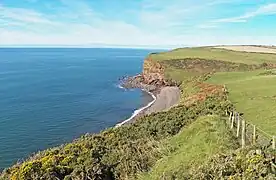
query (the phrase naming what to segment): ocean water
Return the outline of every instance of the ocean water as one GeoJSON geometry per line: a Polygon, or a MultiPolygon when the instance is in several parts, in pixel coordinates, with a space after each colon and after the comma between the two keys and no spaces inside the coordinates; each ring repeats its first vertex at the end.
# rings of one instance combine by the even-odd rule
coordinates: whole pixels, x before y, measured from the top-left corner
{"type": "Polygon", "coordinates": [[[118,87],[118,79],[125,75],[134,75],[141,72],[144,58],[152,50],[118,49],[57,49],[51,48],[47,49],[39,48],[35,49],[27,48],[26,49],[0,48],[0,169],[7,167],[16,162],[20,159],[28,157],[31,153],[64,143],[69,142],[83,134],[97,132],[109,127],[113,126],[125,119],[129,118],[136,109],[143,106],[149,102],[150,95],[140,90],[126,90],[118,87]]]}

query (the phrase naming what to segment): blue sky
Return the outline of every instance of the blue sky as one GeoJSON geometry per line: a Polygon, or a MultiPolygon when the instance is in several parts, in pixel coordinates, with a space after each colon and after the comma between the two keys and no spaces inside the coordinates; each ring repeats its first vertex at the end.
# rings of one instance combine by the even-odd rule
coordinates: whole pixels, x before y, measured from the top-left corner
{"type": "Polygon", "coordinates": [[[154,46],[158,47],[207,45],[222,44],[276,44],[276,0],[183,0],[0,0],[0,45],[3,46],[17,45],[15,46],[26,45],[41,46],[46,45],[61,46],[65,45],[82,46],[91,46],[96,45],[100,46],[104,44],[115,45],[134,46],[154,46]]]}

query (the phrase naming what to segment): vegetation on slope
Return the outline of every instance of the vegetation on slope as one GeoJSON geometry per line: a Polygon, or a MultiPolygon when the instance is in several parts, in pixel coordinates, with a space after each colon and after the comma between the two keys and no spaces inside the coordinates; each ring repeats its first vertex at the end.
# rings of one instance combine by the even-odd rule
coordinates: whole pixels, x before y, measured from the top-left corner
{"type": "Polygon", "coordinates": [[[272,135],[276,135],[276,113],[275,109],[276,105],[276,91],[275,93],[276,85],[276,74],[273,73],[273,70],[268,71],[262,70],[257,71],[247,72],[230,72],[216,73],[207,81],[211,83],[224,84],[227,86],[229,93],[229,98],[235,106],[239,111],[244,113],[244,117],[247,121],[256,125],[263,130],[268,133],[272,135]]]}
{"type": "Polygon", "coordinates": [[[168,140],[167,145],[170,149],[174,149],[169,154],[157,162],[153,168],[150,173],[142,175],[139,179],[146,179],[144,180],[155,179],[157,180],[162,179],[186,179],[192,177],[191,172],[192,169],[199,166],[210,158],[218,153],[233,150],[239,147],[232,134],[227,127],[224,120],[223,120],[218,116],[205,116],[201,117],[186,128],[182,130],[179,134],[173,137],[168,140]]]}
{"type": "Polygon", "coordinates": [[[162,179],[195,179],[193,180],[203,179],[275,179],[275,170],[273,174],[273,167],[271,162],[275,161],[272,151],[268,149],[262,150],[255,147],[249,147],[245,149],[237,149],[239,146],[233,135],[226,126],[225,122],[219,116],[204,116],[195,121],[188,127],[184,129],[177,135],[168,140],[167,145],[171,150],[168,154],[158,161],[149,173],[144,173],[139,176],[139,180],[162,179]]]}
{"type": "MultiPolygon", "coordinates": [[[[252,105],[251,116],[250,111],[244,110],[245,116],[249,115],[265,127],[270,123],[273,127],[272,118],[266,115],[267,121],[264,123],[258,120],[258,113],[253,114],[253,111],[259,108],[264,110],[270,106],[274,106],[273,102],[262,101],[264,93],[272,96],[273,85],[267,86],[264,82],[263,76],[267,76],[267,72],[258,69],[273,68],[266,63],[276,63],[276,55],[266,54],[236,52],[218,49],[204,48],[187,48],[172,51],[167,53],[155,54],[150,56],[153,60],[157,60],[165,66],[165,75],[171,79],[182,82],[181,86],[182,94],[181,104],[166,112],[156,113],[140,118],[133,124],[117,128],[110,128],[98,134],[86,135],[70,143],[38,153],[25,161],[5,170],[0,176],[1,180],[11,179],[15,180],[26,179],[118,179],[136,179],[137,176],[155,179],[159,177],[166,179],[183,179],[188,178],[200,179],[247,178],[252,179],[260,177],[265,178],[273,177],[270,163],[276,160],[266,155],[245,150],[241,152],[227,152],[237,146],[227,130],[221,117],[225,114],[225,111],[233,108],[224,91],[223,84],[229,86],[230,99],[239,109],[244,108],[243,99],[246,103],[249,98],[255,98],[255,93],[261,96],[255,100],[259,107],[252,105]],[[255,90],[256,85],[261,85],[255,90]],[[219,154],[213,157],[215,153],[219,154]]],[[[273,83],[272,77],[269,82],[273,83]]]]}
{"type": "Polygon", "coordinates": [[[229,108],[230,104],[222,97],[208,97],[205,101],[199,102],[188,108],[183,106],[176,107],[167,112],[156,113],[142,118],[132,125],[116,128],[112,128],[95,135],[87,135],[73,142],[57,148],[51,149],[41,152],[30,158],[21,164],[16,165],[6,170],[0,178],[4,179],[53,179],[57,178],[62,179],[128,179],[136,176],[137,172],[147,171],[153,166],[156,161],[162,157],[161,144],[161,140],[174,136],[183,128],[200,116],[211,114],[223,114],[225,109],[229,108]]]}
{"type": "MultiPolygon", "coordinates": [[[[275,156],[274,152],[270,149],[266,149],[262,150],[260,148],[252,147],[248,147],[244,149],[238,149],[234,151],[221,153],[218,154],[208,160],[202,165],[198,167],[193,167],[192,171],[187,175],[191,179],[197,180],[200,179],[215,179],[219,180],[224,179],[238,179],[236,180],[243,179],[250,180],[255,179],[274,180],[276,177],[275,167],[273,167],[272,162],[276,163],[275,162],[275,156]]],[[[177,173],[181,175],[185,173],[185,169],[181,169],[183,170],[177,173]]]]}
{"type": "Polygon", "coordinates": [[[276,61],[276,54],[255,53],[241,52],[228,50],[220,49],[205,47],[201,47],[197,48],[183,48],[161,53],[155,54],[153,54],[149,57],[155,60],[160,61],[184,59],[198,59],[213,60],[229,62],[234,63],[255,64],[260,64],[265,62],[268,63],[275,63],[276,61]]]}
{"type": "MultiPolygon", "coordinates": [[[[249,53],[224,50],[218,50],[207,48],[186,48],[152,56],[153,59],[160,61],[166,66],[166,76],[183,82],[181,86],[182,92],[182,103],[186,103],[189,98],[195,96],[199,97],[202,91],[200,87],[205,82],[209,84],[216,84],[221,86],[226,85],[229,94],[229,98],[239,112],[243,112],[245,119],[271,135],[275,135],[276,124],[275,123],[275,83],[276,73],[274,69],[276,60],[275,55],[271,54],[249,53]]],[[[163,179],[181,179],[188,177],[192,179],[223,179],[229,177],[236,179],[275,179],[275,166],[273,171],[272,161],[275,165],[276,151],[258,154],[258,151],[245,149],[241,151],[240,150],[230,153],[225,152],[215,157],[213,157],[198,169],[195,165],[191,174],[186,168],[179,168],[181,171],[172,171],[167,169],[168,173],[174,175],[163,179]]],[[[150,174],[156,179],[158,173],[159,168],[154,168],[150,174]]],[[[178,156],[177,159],[181,159],[182,156],[178,156]]]]}
{"type": "MultiPolygon", "coordinates": [[[[162,62],[166,67],[166,76],[183,82],[181,86],[182,91],[185,96],[190,96],[198,91],[198,84],[194,83],[196,78],[200,82],[205,82],[209,84],[226,85],[229,94],[229,98],[239,112],[245,113],[244,114],[245,119],[270,134],[275,136],[276,123],[275,119],[276,115],[275,106],[276,108],[276,96],[275,92],[276,76],[276,54],[255,53],[241,52],[220,49],[216,49],[208,47],[202,48],[184,48],[158,54],[151,55],[152,58],[162,62]]],[[[184,98],[183,102],[188,100],[184,98]]]]}

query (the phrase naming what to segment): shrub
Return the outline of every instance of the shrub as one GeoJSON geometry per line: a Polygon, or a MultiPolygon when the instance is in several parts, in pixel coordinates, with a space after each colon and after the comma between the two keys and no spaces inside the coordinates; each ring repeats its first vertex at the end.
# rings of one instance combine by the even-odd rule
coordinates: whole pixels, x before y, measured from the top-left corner
{"type": "Polygon", "coordinates": [[[188,108],[184,106],[180,106],[173,108],[167,112],[155,113],[139,118],[135,123],[117,128],[110,128],[98,134],[85,135],[71,143],[52,149],[47,150],[36,155],[30,158],[20,165],[12,167],[6,170],[1,177],[8,179],[12,177],[15,179],[38,179],[44,177],[41,179],[52,179],[56,178],[65,179],[128,179],[135,176],[138,172],[148,171],[161,156],[159,149],[160,140],[173,136],[179,132],[184,127],[201,115],[212,114],[224,114],[225,110],[229,104],[225,103],[224,97],[208,97],[205,102],[200,102],[188,108]]]}

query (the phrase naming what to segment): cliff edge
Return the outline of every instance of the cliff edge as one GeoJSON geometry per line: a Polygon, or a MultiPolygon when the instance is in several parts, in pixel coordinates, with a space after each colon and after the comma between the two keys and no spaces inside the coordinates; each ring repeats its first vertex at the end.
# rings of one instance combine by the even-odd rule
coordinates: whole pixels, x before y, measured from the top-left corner
{"type": "Polygon", "coordinates": [[[166,77],[165,73],[166,67],[161,63],[157,61],[152,59],[149,55],[144,61],[143,65],[143,69],[141,73],[137,75],[123,78],[122,82],[122,86],[125,88],[140,88],[149,91],[157,91],[161,89],[162,87],[173,86],[178,86],[177,82],[166,77]]]}
{"type": "Polygon", "coordinates": [[[147,58],[146,58],[143,65],[143,69],[142,76],[144,83],[148,84],[152,84],[161,86],[166,84],[165,75],[165,68],[158,62],[153,60],[153,59],[149,57],[147,58]]]}

